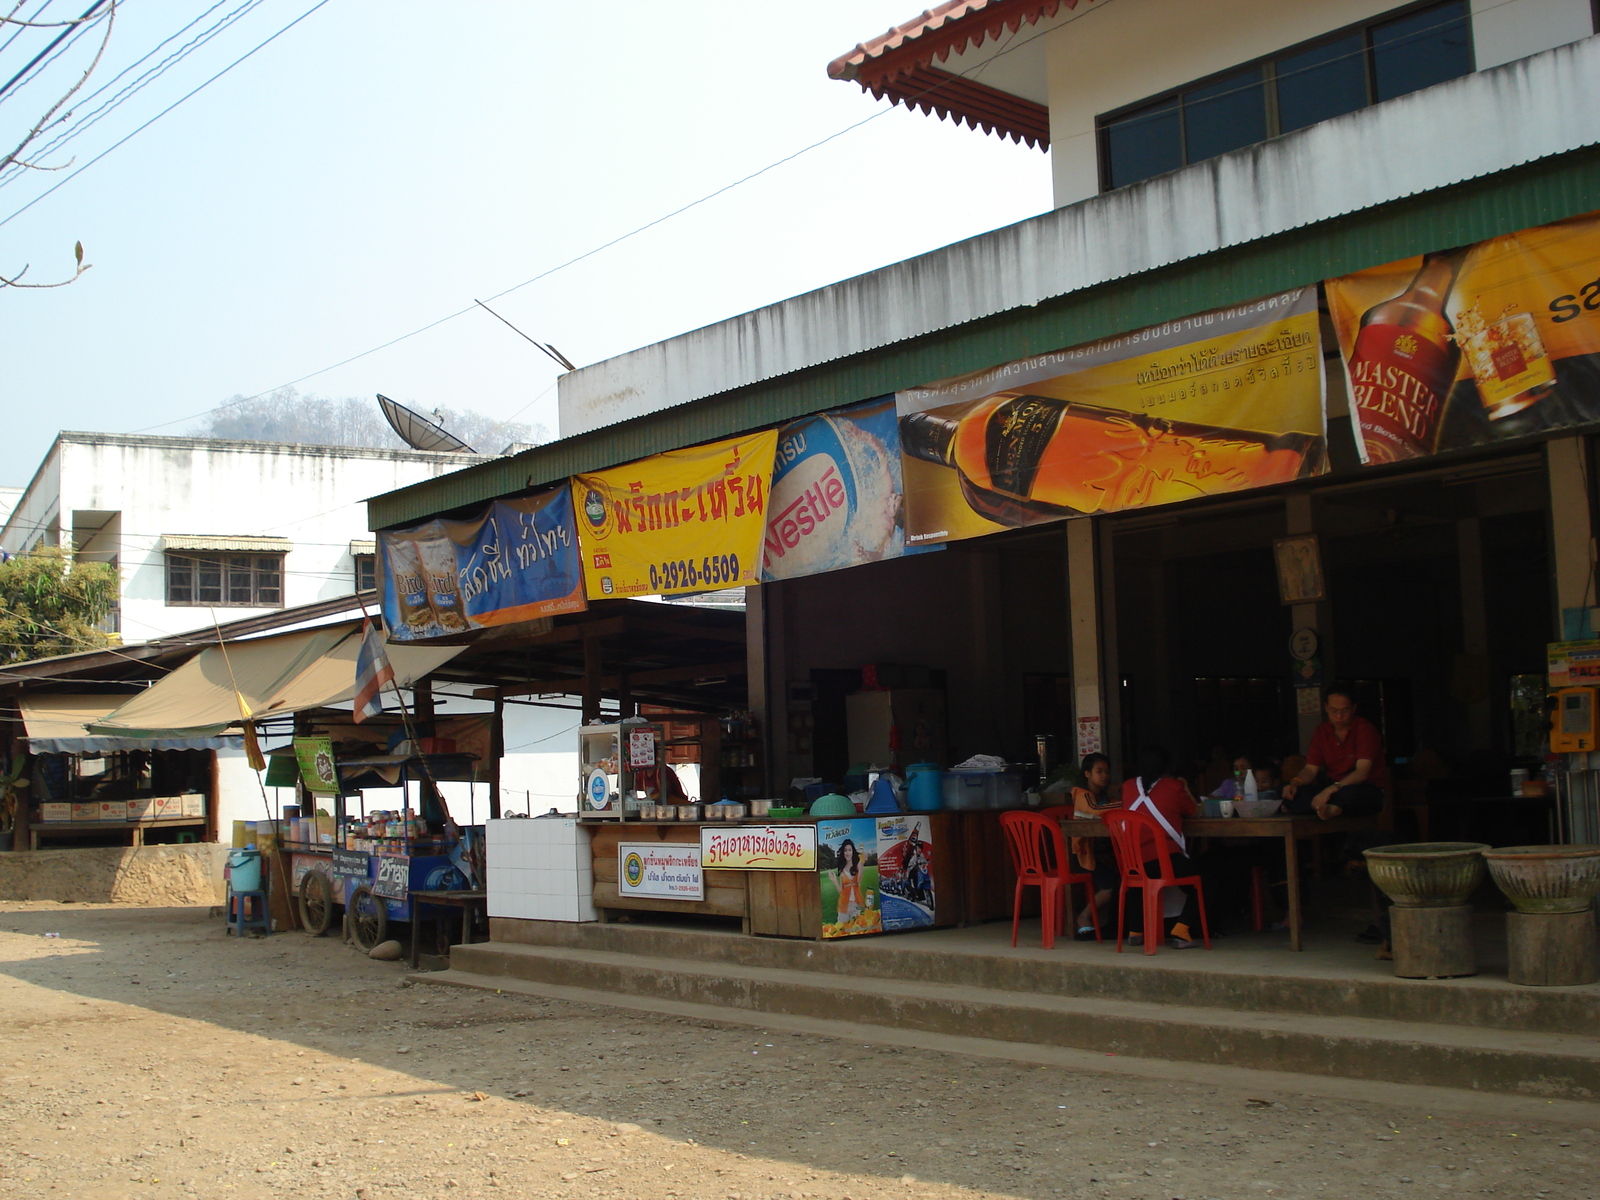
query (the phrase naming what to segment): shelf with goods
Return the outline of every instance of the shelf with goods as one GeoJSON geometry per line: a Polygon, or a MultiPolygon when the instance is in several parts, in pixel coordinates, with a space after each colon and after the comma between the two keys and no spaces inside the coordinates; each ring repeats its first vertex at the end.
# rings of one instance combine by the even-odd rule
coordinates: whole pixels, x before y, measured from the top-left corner
{"type": "Polygon", "coordinates": [[[662,725],[665,759],[669,765],[694,763],[700,766],[700,800],[708,804],[724,798],[742,801],[765,796],[765,755],[760,728],[752,714],[743,712],[715,715],[667,711],[641,705],[641,714],[662,725]]]}

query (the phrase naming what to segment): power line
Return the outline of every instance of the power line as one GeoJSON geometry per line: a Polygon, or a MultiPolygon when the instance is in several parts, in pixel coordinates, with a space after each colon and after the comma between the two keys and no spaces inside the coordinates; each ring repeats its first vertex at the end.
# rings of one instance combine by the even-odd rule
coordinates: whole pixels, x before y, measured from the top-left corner
{"type": "MultiPolygon", "coordinates": [[[[577,264],[716,198],[878,119],[894,111],[896,106],[892,103],[870,115],[665,214],[491,296],[490,301],[501,298],[577,264]]],[[[475,302],[386,342],[294,379],[250,396],[237,398],[205,410],[130,431],[140,433],[180,423],[255,400],[284,388],[293,386],[382,351],[474,311],[481,302],[475,302]]],[[[1106,8],[1113,0],[1101,0],[1092,7],[1087,7],[1069,20],[1011,43],[984,61],[952,76],[963,78],[981,71],[991,63],[1049,33],[1106,8]]],[[[912,102],[945,86],[942,81],[909,98],[912,102]]]]}
{"type": "Polygon", "coordinates": [[[319,0],[317,3],[235,60],[130,132],[122,138],[0,221],[0,226],[4,226],[93,166],[147,128],[250,58],[288,31],[328,4],[331,0],[319,0]]]}
{"type": "MultiPolygon", "coordinates": [[[[192,53],[260,5],[265,0],[248,0],[242,5],[196,36],[96,108],[87,112],[70,128],[59,133],[39,147],[30,149],[30,157],[42,158],[78,137],[192,53]]],[[[228,0],[219,0],[212,7],[166,38],[82,100],[59,124],[71,120],[79,108],[107,92],[119,80],[152,57],[165,46],[181,36],[225,4],[228,0]]],[[[20,164],[11,164],[18,168],[0,179],[0,189],[28,174],[20,164]]]]}
{"type": "Polygon", "coordinates": [[[89,8],[51,41],[4,84],[0,84],[0,98],[2,98],[58,48],[82,35],[93,24],[90,20],[98,9],[102,8],[111,0],[95,0],[89,8]]]}

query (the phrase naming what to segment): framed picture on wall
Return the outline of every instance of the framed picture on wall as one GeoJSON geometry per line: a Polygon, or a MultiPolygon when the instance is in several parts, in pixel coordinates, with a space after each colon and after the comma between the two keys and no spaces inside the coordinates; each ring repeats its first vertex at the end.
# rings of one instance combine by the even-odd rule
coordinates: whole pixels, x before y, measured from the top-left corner
{"type": "Polygon", "coordinates": [[[1275,539],[1274,550],[1281,601],[1287,605],[1316,602],[1325,599],[1325,586],[1318,541],[1316,534],[1302,534],[1275,539]]]}

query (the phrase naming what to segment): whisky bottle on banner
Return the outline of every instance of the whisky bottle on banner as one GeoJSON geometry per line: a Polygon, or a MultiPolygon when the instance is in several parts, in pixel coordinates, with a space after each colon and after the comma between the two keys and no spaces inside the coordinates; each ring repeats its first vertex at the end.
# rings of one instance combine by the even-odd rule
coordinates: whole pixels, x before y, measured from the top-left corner
{"type": "Polygon", "coordinates": [[[956,468],[969,504],[980,514],[999,523],[1018,526],[1071,515],[1155,505],[1293,480],[1312,474],[1320,463],[1323,439],[1310,433],[1271,434],[1170,420],[1038,395],[1000,396],[981,402],[958,418],[930,412],[906,415],[901,421],[902,448],[911,456],[956,468]]]}
{"type": "Polygon", "coordinates": [[[1362,316],[1347,368],[1367,462],[1386,463],[1434,454],[1444,407],[1455,378],[1460,355],[1451,323],[1445,313],[1448,296],[1467,251],[1466,247],[1427,255],[1405,292],[1373,306],[1362,316]]]}

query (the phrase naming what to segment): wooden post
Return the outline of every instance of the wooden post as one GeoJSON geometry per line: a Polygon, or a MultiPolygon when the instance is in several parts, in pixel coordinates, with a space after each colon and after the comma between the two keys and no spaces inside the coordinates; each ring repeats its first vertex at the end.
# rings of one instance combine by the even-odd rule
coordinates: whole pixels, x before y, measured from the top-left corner
{"type": "Polygon", "coordinates": [[[499,819],[501,815],[501,770],[504,751],[504,698],[496,695],[491,723],[488,779],[490,787],[489,808],[489,819],[499,819]]]}
{"type": "Polygon", "coordinates": [[[1073,764],[1091,750],[1103,752],[1109,743],[1106,721],[1107,709],[1102,670],[1102,627],[1099,597],[1100,565],[1096,547],[1096,528],[1092,517],[1065,523],[1067,589],[1071,640],[1071,664],[1074,688],[1073,739],[1056,749],[1061,762],[1073,764]]]}
{"type": "MultiPolygon", "coordinates": [[[[432,692],[431,677],[425,676],[413,682],[413,728],[418,739],[431,738],[435,736],[434,720],[435,716],[434,697],[432,692]]],[[[421,746],[416,749],[421,753],[421,746]]]]}
{"type": "Polygon", "coordinates": [[[584,672],[582,698],[582,719],[585,724],[601,715],[602,685],[603,676],[601,650],[597,638],[587,635],[583,640],[584,660],[584,672]]]}
{"type": "Polygon", "coordinates": [[[1600,981],[1600,959],[1594,909],[1590,907],[1579,912],[1543,914],[1507,912],[1508,979],[1511,983],[1527,986],[1579,986],[1600,981]]]}
{"type": "Polygon", "coordinates": [[[1435,978],[1473,975],[1477,973],[1476,951],[1473,933],[1473,910],[1471,905],[1440,907],[1404,907],[1396,904],[1390,911],[1395,976],[1406,978],[1435,978]]]}

